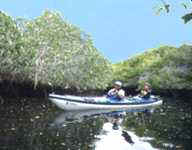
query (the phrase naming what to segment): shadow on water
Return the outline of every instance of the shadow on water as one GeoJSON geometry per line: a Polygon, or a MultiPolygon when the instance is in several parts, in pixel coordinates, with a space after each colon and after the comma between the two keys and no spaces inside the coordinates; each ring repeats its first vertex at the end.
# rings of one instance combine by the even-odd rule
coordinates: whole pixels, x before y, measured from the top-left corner
{"type": "Polygon", "coordinates": [[[177,150],[175,149],[182,150],[190,150],[192,146],[191,138],[192,134],[192,109],[191,104],[181,99],[164,98],[164,105],[160,108],[155,110],[152,114],[148,113],[138,113],[134,115],[132,114],[128,114],[124,124],[129,130],[133,130],[137,135],[142,136],[146,136],[153,137],[153,140],[150,140],[153,146],[164,150],[177,150]]]}
{"type": "Polygon", "coordinates": [[[145,150],[156,149],[185,149],[187,150],[191,148],[192,123],[191,122],[191,106],[184,102],[170,99],[166,100],[164,105],[162,107],[155,109],[153,113],[147,112],[127,112],[122,113],[103,111],[86,111],[64,112],[58,109],[52,104],[47,101],[40,101],[28,99],[24,99],[22,103],[18,104],[13,103],[11,104],[2,104],[0,110],[0,149],[5,150],[54,150],[66,149],[75,150],[79,149],[81,150],[120,149],[131,149],[145,150]]]}

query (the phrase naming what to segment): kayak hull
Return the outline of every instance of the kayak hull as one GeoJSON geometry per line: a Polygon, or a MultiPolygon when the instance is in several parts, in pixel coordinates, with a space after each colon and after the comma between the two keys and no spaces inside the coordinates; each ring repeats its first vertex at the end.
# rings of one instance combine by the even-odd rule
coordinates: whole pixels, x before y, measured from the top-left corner
{"type": "Polygon", "coordinates": [[[144,100],[140,100],[135,98],[131,99],[122,100],[122,102],[111,100],[105,97],[81,97],[77,96],[63,95],[49,94],[49,100],[53,103],[58,107],[62,109],[67,111],[76,110],[103,110],[122,111],[131,110],[144,109],[148,109],[156,107],[162,104],[162,100],[155,98],[156,99],[144,100]]]}

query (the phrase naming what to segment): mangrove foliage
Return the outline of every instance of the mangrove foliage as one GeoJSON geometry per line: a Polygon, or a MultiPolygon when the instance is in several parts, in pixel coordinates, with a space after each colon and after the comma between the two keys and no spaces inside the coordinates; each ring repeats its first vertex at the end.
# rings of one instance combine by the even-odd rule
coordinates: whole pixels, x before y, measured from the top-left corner
{"type": "Polygon", "coordinates": [[[17,82],[30,82],[36,87],[41,84],[44,85],[55,86],[63,88],[90,89],[100,89],[105,88],[110,81],[112,73],[111,64],[95,47],[90,35],[87,34],[79,28],[65,20],[63,16],[59,13],[46,10],[41,16],[28,20],[30,19],[19,18],[15,19],[0,11],[0,64],[0,81],[7,80],[17,82]]]}
{"type": "Polygon", "coordinates": [[[114,80],[120,80],[124,82],[124,86],[134,88],[142,84],[146,81],[150,83],[153,89],[176,89],[181,90],[185,89],[190,90],[192,89],[192,64],[191,60],[192,56],[192,46],[188,45],[183,45],[178,48],[171,46],[162,46],[158,48],[150,49],[141,54],[134,56],[127,60],[112,65],[100,52],[94,45],[93,41],[89,35],[76,26],[69,23],[60,13],[46,10],[41,16],[31,19],[19,18],[15,19],[0,11],[0,76],[0,82],[7,80],[13,82],[25,83],[27,82],[31,83],[35,88],[41,85],[47,85],[51,87],[60,87],[63,89],[69,88],[82,89],[104,89],[114,80]]]}
{"type": "Polygon", "coordinates": [[[181,90],[185,89],[190,90],[192,89],[192,63],[191,59],[192,57],[192,46],[188,45],[182,45],[182,46],[178,48],[169,46],[164,46],[146,51],[143,53],[135,56],[127,60],[113,65],[113,68],[115,72],[114,78],[117,80],[121,80],[124,81],[126,87],[135,87],[147,81],[151,84],[153,88],[158,89],[174,89],[181,90]]]}

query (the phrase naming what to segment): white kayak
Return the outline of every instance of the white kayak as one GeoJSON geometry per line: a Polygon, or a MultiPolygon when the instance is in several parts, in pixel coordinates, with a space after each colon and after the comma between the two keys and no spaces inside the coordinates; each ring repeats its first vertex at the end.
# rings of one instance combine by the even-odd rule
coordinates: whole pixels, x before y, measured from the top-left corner
{"type": "Polygon", "coordinates": [[[121,111],[125,111],[141,109],[149,109],[158,106],[162,104],[162,100],[155,97],[156,96],[151,96],[150,98],[146,99],[136,96],[136,97],[129,98],[125,98],[119,101],[119,100],[109,98],[105,96],[99,97],[86,97],[67,95],[49,94],[49,100],[53,101],[51,102],[53,103],[60,108],[67,111],[72,110],[102,110],[121,111]]]}

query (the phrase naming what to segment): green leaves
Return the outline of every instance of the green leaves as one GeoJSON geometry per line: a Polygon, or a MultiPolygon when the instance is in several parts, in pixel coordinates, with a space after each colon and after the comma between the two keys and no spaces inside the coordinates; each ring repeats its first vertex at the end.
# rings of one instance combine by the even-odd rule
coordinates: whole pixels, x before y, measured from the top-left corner
{"type": "Polygon", "coordinates": [[[0,72],[8,72],[12,71],[12,75],[13,74],[17,73],[16,60],[16,58],[20,55],[20,51],[19,50],[21,47],[20,43],[21,37],[21,35],[18,29],[14,20],[12,20],[12,18],[1,12],[0,13],[0,61],[1,59],[0,63],[1,69],[0,67],[0,72]],[[14,55],[11,54],[15,53],[14,54],[14,55]],[[7,57],[8,56],[10,57],[7,57]]]}
{"type": "Polygon", "coordinates": [[[25,76],[24,80],[33,82],[35,87],[41,84],[48,84],[54,86],[59,86],[63,88],[67,88],[74,87],[78,89],[97,88],[105,88],[111,79],[112,72],[111,65],[108,60],[105,59],[94,46],[91,37],[83,31],[77,27],[67,22],[63,18],[59,13],[50,11],[45,11],[42,15],[36,18],[31,20],[21,19],[21,18],[14,21],[9,17],[3,14],[3,19],[8,22],[1,25],[5,28],[2,32],[7,38],[12,40],[4,41],[4,38],[2,38],[0,40],[4,47],[1,52],[2,60],[6,61],[5,68],[2,68],[1,72],[7,72],[11,74],[16,67],[19,75],[25,76]],[[15,68],[12,68],[13,63],[15,66],[16,64],[15,68]],[[8,71],[7,66],[11,67],[8,71]],[[12,45],[18,45],[16,46],[9,47],[12,45]],[[6,24],[11,24],[7,27],[6,24]],[[14,33],[12,38],[12,34],[7,33],[14,33]]]}
{"type": "Polygon", "coordinates": [[[191,61],[192,55],[192,46],[186,45],[184,45],[179,48],[172,47],[168,46],[162,46],[162,47],[146,51],[145,53],[138,55],[124,62],[119,63],[114,65],[115,79],[122,80],[124,81],[127,86],[133,87],[137,86],[145,81],[146,81],[150,82],[153,88],[160,89],[192,89],[192,85],[191,81],[192,75],[192,65],[191,61]]]}
{"type": "Polygon", "coordinates": [[[188,23],[191,19],[192,21],[192,13],[189,13],[185,15],[181,18],[183,19],[185,24],[188,23]]]}
{"type": "MultiPolygon", "coordinates": [[[[156,13],[158,15],[162,12],[164,12],[169,13],[170,11],[170,6],[166,1],[162,0],[160,0],[161,3],[162,4],[155,7],[156,13]]],[[[188,13],[181,17],[183,19],[185,24],[189,22],[191,19],[192,21],[192,13],[190,13],[192,12],[188,13]]],[[[191,2],[182,2],[181,5],[185,10],[190,9],[192,8],[191,2]]]]}

